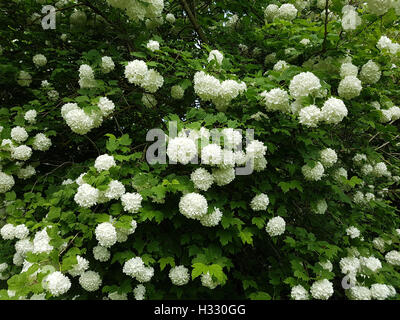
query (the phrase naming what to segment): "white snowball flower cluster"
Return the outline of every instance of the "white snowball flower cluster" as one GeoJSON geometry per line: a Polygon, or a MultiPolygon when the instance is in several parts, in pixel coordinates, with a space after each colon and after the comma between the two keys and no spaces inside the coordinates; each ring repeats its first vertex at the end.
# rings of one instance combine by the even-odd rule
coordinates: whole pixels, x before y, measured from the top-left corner
{"type": "Polygon", "coordinates": [[[215,183],[219,186],[223,186],[228,184],[232,182],[235,178],[235,169],[231,167],[225,167],[227,168],[223,168],[213,169],[212,172],[213,178],[215,183]]]}
{"type": "Polygon", "coordinates": [[[46,135],[42,133],[37,133],[39,134],[36,134],[33,140],[32,147],[34,150],[41,151],[46,151],[50,148],[52,144],[51,139],[46,136],[46,135]]]}
{"type": "Polygon", "coordinates": [[[213,76],[207,74],[202,71],[198,71],[194,76],[194,88],[195,92],[202,100],[207,101],[212,101],[216,105],[217,109],[222,111],[226,109],[229,104],[231,100],[235,99],[239,94],[241,94],[247,90],[247,85],[243,82],[239,82],[232,80],[225,80],[222,82],[213,76]]]}
{"type": "Polygon", "coordinates": [[[125,10],[128,17],[134,21],[142,21],[146,18],[155,18],[160,16],[164,8],[164,0],[147,0],[143,1],[133,0],[128,1],[112,0],[107,0],[107,3],[113,7],[125,10]]]}
{"type": "Polygon", "coordinates": [[[144,61],[140,60],[134,60],[129,62],[125,69],[125,77],[129,80],[127,81],[136,85],[140,86],[150,93],[154,93],[164,84],[164,79],[157,71],[153,69],[149,69],[144,61]]]}
{"type": "Polygon", "coordinates": [[[346,117],[348,113],[348,111],[343,101],[339,99],[332,97],[325,101],[325,102],[321,110],[321,114],[322,118],[326,123],[331,124],[336,124],[342,121],[344,117],[346,117]]]}
{"type": "Polygon", "coordinates": [[[400,50],[400,44],[392,42],[392,40],[385,36],[381,36],[377,43],[377,48],[381,50],[382,51],[387,52],[391,55],[395,56],[400,50]]]}
{"type": "Polygon", "coordinates": [[[117,200],[125,193],[125,189],[124,184],[117,180],[113,180],[108,184],[108,188],[105,190],[104,195],[108,200],[113,200],[111,199],[117,200]]]}
{"type": "Polygon", "coordinates": [[[343,30],[347,31],[351,31],[356,29],[359,25],[361,25],[362,21],[355,7],[350,5],[345,5],[342,9],[343,16],[341,22],[343,30]]]}
{"type": "Polygon", "coordinates": [[[301,109],[299,113],[299,123],[308,127],[317,127],[317,126],[320,121],[322,117],[321,111],[318,107],[314,105],[310,105],[301,109]]]}
{"type": "Polygon", "coordinates": [[[392,292],[391,291],[389,287],[385,284],[381,284],[377,283],[376,284],[372,284],[370,290],[372,298],[376,299],[377,300],[384,300],[390,297],[392,292]]]}
{"type": "Polygon", "coordinates": [[[324,172],[324,168],[321,162],[317,161],[314,167],[312,167],[308,165],[307,164],[303,166],[301,170],[302,170],[303,176],[304,176],[306,180],[315,181],[320,181],[323,176],[324,172]]]}
{"type": "Polygon", "coordinates": [[[34,63],[36,67],[42,67],[46,65],[47,63],[47,58],[42,54],[38,54],[33,57],[33,63],[34,63]]]}
{"type": "Polygon", "coordinates": [[[102,72],[106,74],[109,73],[114,70],[115,66],[114,62],[111,57],[107,56],[103,56],[101,60],[101,64],[102,72]]]}
{"type": "Polygon", "coordinates": [[[263,193],[256,195],[251,201],[250,205],[253,211],[262,211],[266,210],[269,203],[269,199],[268,195],[267,195],[263,193]]]}
{"type": "Polygon", "coordinates": [[[373,172],[376,177],[389,176],[390,174],[390,173],[387,168],[386,164],[383,162],[379,162],[374,165],[373,172]]]}
{"type": "Polygon", "coordinates": [[[381,77],[381,73],[380,66],[376,63],[371,60],[370,60],[365,64],[363,65],[361,70],[360,73],[360,78],[362,82],[369,84],[373,84],[377,83],[380,79],[381,77]]]}
{"type": "Polygon", "coordinates": [[[200,223],[204,226],[208,227],[212,227],[217,226],[220,222],[223,215],[219,208],[215,208],[214,206],[214,210],[212,213],[203,215],[200,219],[200,223]]]}
{"type": "Polygon", "coordinates": [[[264,12],[264,16],[267,21],[273,21],[276,16],[277,18],[279,7],[275,4],[270,4],[265,8],[264,12]]]}
{"type": "Polygon", "coordinates": [[[350,76],[357,77],[358,73],[358,67],[354,65],[350,62],[346,62],[342,64],[341,63],[340,72],[340,76],[342,79],[348,76],[350,76]]]}
{"type": "Polygon", "coordinates": [[[28,136],[28,134],[24,127],[16,126],[18,127],[14,127],[11,131],[11,138],[15,141],[19,143],[21,143],[27,140],[28,136]]]}
{"type": "Polygon", "coordinates": [[[15,226],[11,224],[6,224],[1,228],[0,233],[1,235],[4,240],[11,240],[15,238],[15,226]]]}
{"type": "Polygon", "coordinates": [[[214,143],[212,143],[202,148],[201,153],[201,160],[202,164],[211,165],[220,165],[223,159],[223,152],[222,148],[218,145],[214,143]]]}
{"type": "Polygon", "coordinates": [[[392,0],[367,0],[367,8],[370,13],[377,15],[382,15],[386,13],[392,6],[392,0]]]}
{"type": "Polygon", "coordinates": [[[107,222],[104,222],[96,226],[95,232],[96,238],[98,241],[100,246],[107,248],[108,248],[114,245],[117,241],[117,233],[115,228],[111,223],[107,222]]]}
{"type": "Polygon", "coordinates": [[[361,82],[357,77],[351,76],[347,76],[339,82],[338,91],[339,96],[344,98],[347,99],[352,99],[360,95],[361,89],[362,91],[362,86],[361,82]]]}
{"type": "Polygon", "coordinates": [[[80,275],[86,271],[89,267],[89,261],[81,256],[79,255],[76,256],[77,262],[73,267],[72,269],[67,272],[73,277],[79,276],[80,275]]]}
{"type": "Polygon", "coordinates": [[[150,281],[154,274],[154,269],[151,267],[146,267],[141,257],[135,257],[125,262],[123,268],[123,273],[127,274],[128,275],[142,283],[150,281]]]}
{"type": "Polygon", "coordinates": [[[149,50],[153,52],[156,51],[160,50],[160,45],[158,41],[153,40],[149,40],[149,41],[146,46],[149,50]]]}
{"type": "Polygon", "coordinates": [[[85,64],[84,64],[80,66],[79,71],[79,80],[78,82],[81,88],[91,88],[96,86],[96,81],[94,78],[94,74],[93,70],[89,65],[85,64]]]}
{"type": "Polygon", "coordinates": [[[208,62],[212,62],[210,61],[215,60],[217,64],[221,65],[223,60],[223,55],[220,51],[216,50],[211,50],[208,57],[208,62]]]}
{"type": "Polygon", "coordinates": [[[331,167],[333,165],[337,162],[337,156],[336,151],[330,148],[325,148],[327,149],[322,150],[320,154],[320,160],[324,167],[327,168],[331,167]]]}
{"type": "Polygon", "coordinates": [[[188,164],[197,154],[197,147],[195,143],[192,139],[184,137],[176,137],[169,140],[167,148],[167,154],[170,160],[171,161],[183,164],[188,164]]]}
{"type": "Polygon", "coordinates": [[[321,199],[317,201],[316,201],[313,206],[313,212],[317,214],[324,214],[326,211],[328,207],[328,206],[325,199],[321,199]]]}
{"type": "Polygon", "coordinates": [[[98,202],[99,194],[99,190],[93,187],[88,184],[85,183],[78,187],[78,188],[77,192],[74,197],[75,202],[80,206],[85,208],[89,208],[96,204],[98,202]]]}
{"type": "Polygon", "coordinates": [[[180,265],[172,268],[169,273],[169,279],[170,277],[172,283],[177,286],[181,286],[186,284],[190,281],[189,269],[182,265],[180,265]]]}
{"type": "Polygon", "coordinates": [[[114,300],[119,301],[128,300],[127,294],[126,293],[120,294],[116,291],[112,292],[111,291],[108,295],[108,297],[110,300],[114,300]]]}
{"type": "Polygon", "coordinates": [[[41,231],[38,231],[35,235],[33,241],[33,253],[49,253],[53,250],[53,246],[49,245],[50,240],[50,236],[49,238],[46,228],[41,231]]]}
{"type": "Polygon", "coordinates": [[[99,107],[101,115],[104,117],[108,117],[114,110],[115,108],[115,104],[111,100],[106,97],[101,97],[97,105],[99,107]]]}
{"type": "Polygon", "coordinates": [[[92,271],[86,271],[80,275],[79,282],[83,289],[89,292],[91,292],[95,291],[99,289],[102,283],[102,280],[99,274],[99,273],[92,271]]]}
{"type": "Polygon", "coordinates": [[[357,238],[360,236],[360,230],[357,228],[353,226],[350,227],[346,229],[346,234],[352,238],[352,239],[357,238]]]}
{"type": "Polygon", "coordinates": [[[105,155],[101,155],[96,158],[94,166],[98,172],[108,170],[113,167],[116,166],[116,161],[115,163],[114,157],[107,154],[103,154],[105,155]]]}
{"type": "Polygon", "coordinates": [[[207,214],[208,204],[206,198],[200,194],[192,192],[194,193],[189,193],[181,197],[179,204],[179,212],[188,218],[193,219],[200,219],[207,214]]]}
{"type": "Polygon", "coordinates": [[[269,220],[265,229],[271,237],[276,236],[278,236],[284,233],[286,225],[286,224],[283,218],[279,216],[275,217],[274,217],[269,220]]]}
{"type": "Polygon", "coordinates": [[[342,178],[347,179],[348,175],[347,170],[342,167],[340,168],[339,168],[333,173],[333,177],[337,182],[341,182],[342,178]]]}
{"type": "MultiPolygon", "coordinates": [[[[66,111],[64,108],[65,114],[64,119],[73,132],[83,135],[89,132],[94,126],[94,119],[87,114],[85,113],[83,109],[81,109],[76,105],[76,108],[70,109],[72,110],[66,111]]],[[[75,105],[75,104],[67,104],[68,106],[75,105]]],[[[63,109],[65,106],[64,104],[63,109]]]]}
{"type": "Polygon", "coordinates": [[[137,213],[140,209],[141,208],[142,196],[138,193],[126,193],[121,196],[121,202],[123,206],[124,210],[130,213],[137,213]]]}
{"type": "Polygon", "coordinates": [[[28,123],[33,124],[36,122],[37,113],[36,110],[32,109],[30,110],[29,110],[25,113],[24,118],[28,123]]]}
{"type": "Polygon", "coordinates": [[[309,72],[303,72],[293,77],[294,78],[290,81],[289,88],[290,95],[296,99],[303,97],[306,97],[310,95],[316,95],[321,88],[321,84],[319,79],[313,73],[309,72]]]}
{"type": "Polygon", "coordinates": [[[179,85],[175,85],[171,87],[171,97],[174,99],[179,100],[183,98],[184,94],[184,89],[179,85]]]}
{"type": "Polygon", "coordinates": [[[313,298],[321,300],[328,300],[332,295],[334,291],[333,289],[333,285],[329,280],[325,279],[321,280],[319,280],[313,283],[313,284],[310,289],[310,292],[313,298]]]}
{"type": "Polygon", "coordinates": [[[307,46],[311,43],[311,40],[307,38],[303,38],[300,42],[302,45],[307,46]]]}
{"type": "Polygon", "coordinates": [[[288,93],[284,90],[279,88],[274,88],[267,92],[268,91],[264,91],[259,95],[262,97],[267,111],[275,111],[288,112],[289,110],[289,97],[288,93]]]}
{"type": "Polygon", "coordinates": [[[206,287],[212,290],[214,289],[218,286],[218,282],[217,282],[213,280],[211,275],[210,275],[208,271],[207,273],[203,273],[201,276],[201,280],[202,286],[206,287]]]}
{"type": "Polygon", "coordinates": [[[371,292],[369,288],[368,287],[360,286],[354,286],[349,289],[349,295],[352,300],[371,300],[371,292]]]}
{"type": "Polygon", "coordinates": [[[400,266],[400,252],[398,251],[393,250],[389,252],[385,255],[385,257],[386,261],[390,264],[396,266],[400,266]]]}
{"type": "Polygon", "coordinates": [[[171,13],[168,13],[166,16],[166,21],[172,24],[174,24],[176,20],[175,16],[171,13]]]}
{"type": "Polygon", "coordinates": [[[360,264],[360,260],[356,257],[345,257],[341,259],[339,263],[341,270],[342,273],[345,274],[355,275],[359,270],[361,266],[360,264]]]}
{"type": "Polygon", "coordinates": [[[373,272],[376,272],[382,268],[382,264],[381,264],[380,260],[372,256],[368,257],[360,257],[360,264],[362,268],[364,268],[368,269],[373,272]]]}
{"type": "Polygon", "coordinates": [[[400,108],[396,106],[394,106],[388,109],[381,109],[381,122],[388,122],[392,121],[397,120],[400,118],[400,108]]]}
{"type": "Polygon", "coordinates": [[[124,242],[128,240],[128,236],[132,234],[136,231],[137,225],[137,224],[136,220],[132,220],[130,226],[130,228],[118,228],[116,229],[117,233],[117,242],[124,242]]]}
{"type": "Polygon", "coordinates": [[[283,60],[279,60],[278,63],[277,61],[273,67],[273,70],[276,71],[283,71],[288,68],[289,68],[289,64],[285,61],[283,60]]]}
{"type": "Polygon", "coordinates": [[[15,183],[15,181],[12,175],[9,175],[5,173],[0,171],[0,193],[5,193],[12,189],[15,183]]]}
{"type": "Polygon", "coordinates": [[[31,157],[32,153],[32,149],[28,146],[24,145],[19,145],[21,146],[16,147],[11,150],[11,157],[14,159],[22,161],[26,161],[27,160],[31,157]]]}
{"type": "Polygon", "coordinates": [[[15,228],[15,238],[19,239],[23,239],[27,238],[29,234],[29,229],[24,225],[26,224],[20,224],[22,225],[17,225],[15,228]]]}
{"type": "Polygon", "coordinates": [[[21,70],[18,75],[17,82],[20,86],[29,87],[32,81],[32,77],[28,72],[21,70]]]}
{"type": "Polygon", "coordinates": [[[104,262],[109,260],[111,256],[110,251],[105,247],[98,245],[100,246],[95,246],[93,249],[93,254],[95,259],[101,262],[104,262]]]}
{"type": "Polygon", "coordinates": [[[191,180],[196,188],[201,190],[206,191],[210,188],[214,181],[214,180],[213,176],[205,169],[203,168],[199,168],[192,172],[191,177],[190,175],[191,180]]]}
{"type": "Polygon", "coordinates": [[[330,273],[333,269],[333,266],[330,260],[325,260],[327,261],[319,262],[319,263],[322,267],[324,269],[329,271],[330,273]]]}
{"type": "Polygon", "coordinates": [[[296,18],[297,14],[297,10],[294,5],[286,3],[280,6],[277,13],[277,18],[290,21],[296,18]]]}
{"type": "Polygon", "coordinates": [[[309,300],[309,294],[307,290],[302,286],[301,285],[297,285],[297,286],[292,287],[291,292],[291,298],[294,300],[309,300]]]}
{"type": "Polygon", "coordinates": [[[45,278],[45,286],[46,290],[50,292],[52,295],[56,297],[61,295],[65,293],[69,290],[71,286],[71,282],[68,277],[67,277],[60,272],[58,271],[57,271],[52,273],[45,278]]]}

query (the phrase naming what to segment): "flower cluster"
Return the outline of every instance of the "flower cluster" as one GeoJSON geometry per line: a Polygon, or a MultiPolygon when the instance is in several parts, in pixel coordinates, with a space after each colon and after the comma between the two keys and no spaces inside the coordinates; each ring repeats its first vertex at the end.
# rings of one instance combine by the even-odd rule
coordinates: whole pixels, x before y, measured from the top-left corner
{"type": "Polygon", "coordinates": [[[129,82],[142,87],[142,88],[151,93],[155,93],[164,83],[164,79],[157,71],[153,69],[149,69],[144,61],[140,60],[134,60],[129,62],[125,69],[125,76],[129,82]]]}
{"type": "Polygon", "coordinates": [[[124,273],[142,283],[150,281],[154,274],[154,269],[151,267],[146,267],[141,257],[135,257],[125,262],[123,266],[123,273],[124,273]]]}

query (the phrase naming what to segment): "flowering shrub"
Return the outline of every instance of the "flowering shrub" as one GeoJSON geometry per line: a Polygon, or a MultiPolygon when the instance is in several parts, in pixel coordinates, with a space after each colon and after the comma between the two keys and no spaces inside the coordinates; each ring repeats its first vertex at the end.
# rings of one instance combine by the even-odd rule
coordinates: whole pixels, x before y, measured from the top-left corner
{"type": "Polygon", "coordinates": [[[400,192],[400,94],[399,0],[369,0],[365,2],[340,0],[266,1],[66,0],[56,2],[56,30],[42,28],[41,1],[1,1],[0,84],[0,299],[108,299],[112,300],[175,299],[331,299],[380,300],[400,298],[400,192]],[[165,132],[152,140],[152,129],[165,132]],[[151,155],[164,161],[150,161],[151,155]]]}

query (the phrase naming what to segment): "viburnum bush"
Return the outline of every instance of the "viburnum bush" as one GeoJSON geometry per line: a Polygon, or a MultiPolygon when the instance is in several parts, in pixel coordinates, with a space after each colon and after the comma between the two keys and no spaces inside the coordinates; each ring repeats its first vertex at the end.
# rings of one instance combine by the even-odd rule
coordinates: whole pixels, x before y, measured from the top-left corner
{"type": "Polygon", "coordinates": [[[184,0],[16,0],[0,2],[0,299],[112,299],[238,299],[271,300],[342,299],[371,300],[400,299],[400,127],[400,0],[243,1],[239,0],[198,1],[184,0]],[[55,30],[45,23],[55,18],[55,30]],[[151,153],[162,161],[148,161],[151,153]],[[162,131],[165,135],[152,136],[148,133],[162,131]],[[252,170],[240,174],[239,169],[248,167],[252,170]],[[54,9],[42,10],[48,4],[54,9]]]}

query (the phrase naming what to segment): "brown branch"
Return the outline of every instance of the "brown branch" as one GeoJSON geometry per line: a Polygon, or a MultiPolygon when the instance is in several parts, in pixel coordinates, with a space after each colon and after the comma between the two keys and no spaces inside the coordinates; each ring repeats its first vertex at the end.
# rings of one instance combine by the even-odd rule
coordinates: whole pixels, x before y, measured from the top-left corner
{"type": "Polygon", "coordinates": [[[194,28],[197,33],[202,41],[202,42],[206,43],[208,42],[206,37],[203,32],[201,28],[193,14],[186,0],[180,0],[180,1],[194,28]]]}
{"type": "Polygon", "coordinates": [[[329,13],[328,15],[329,0],[326,0],[325,7],[325,14],[324,31],[324,37],[322,49],[322,53],[325,53],[327,49],[327,40],[328,30],[327,25],[328,27],[329,13]]]}

